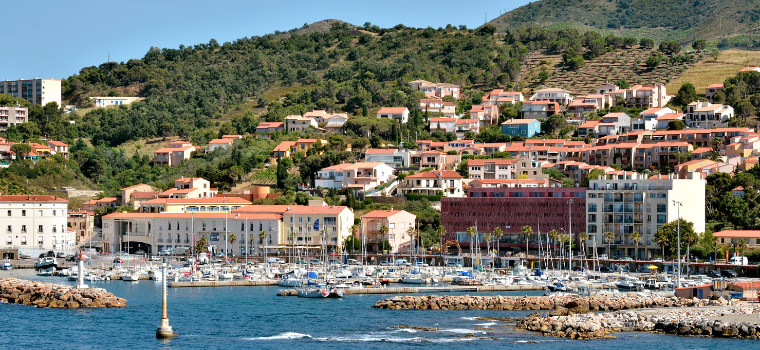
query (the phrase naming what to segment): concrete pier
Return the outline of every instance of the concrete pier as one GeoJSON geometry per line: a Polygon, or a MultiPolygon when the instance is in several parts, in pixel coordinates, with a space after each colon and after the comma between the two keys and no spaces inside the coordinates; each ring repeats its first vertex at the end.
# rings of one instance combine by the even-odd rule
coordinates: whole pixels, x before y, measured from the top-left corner
{"type": "MultiPolygon", "coordinates": [[[[544,287],[537,285],[519,285],[497,286],[462,286],[453,285],[449,286],[412,287],[365,288],[351,288],[345,289],[345,294],[398,294],[421,293],[461,292],[479,292],[502,291],[529,291],[542,290],[544,287]]],[[[297,296],[297,291],[294,289],[283,289],[277,294],[280,296],[297,296]]]]}

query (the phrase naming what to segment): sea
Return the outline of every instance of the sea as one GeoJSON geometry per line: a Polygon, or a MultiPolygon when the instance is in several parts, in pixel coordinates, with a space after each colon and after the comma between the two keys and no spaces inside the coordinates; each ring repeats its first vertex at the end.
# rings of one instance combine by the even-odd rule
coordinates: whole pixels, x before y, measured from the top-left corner
{"type": "MultiPolygon", "coordinates": [[[[168,317],[177,337],[169,340],[156,340],[155,332],[161,317],[161,283],[150,281],[131,282],[112,281],[108,282],[90,282],[90,286],[101,287],[127,300],[128,307],[121,309],[41,309],[24,305],[0,304],[0,349],[310,349],[482,349],[492,347],[512,349],[699,349],[760,349],[760,341],[685,337],[644,333],[616,333],[615,339],[595,340],[571,340],[543,336],[537,333],[516,331],[507,323],[477,319],[481,317],[518,317],[526,315],[526,311],[430,310],[382,310],[371,307],[375,302],[394,295],[349,295],[341,299],[308,299],[276,296],[280,287],[168,288],[168,317]],[[426,327],[434,330],[418,330],[396,326],[426,327]]],[[[63,284],[74,284],[63,277],[40,277],[30,270],[0,271],[0,275],[63,284]]],[[[472,295],[539,295],[540,292],[500,293],[468,293],[472,295]]]]}

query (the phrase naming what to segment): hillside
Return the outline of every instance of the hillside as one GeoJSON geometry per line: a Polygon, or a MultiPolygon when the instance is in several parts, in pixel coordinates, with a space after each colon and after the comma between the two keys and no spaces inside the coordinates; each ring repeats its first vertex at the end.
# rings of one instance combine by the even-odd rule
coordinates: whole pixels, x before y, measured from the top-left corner
{"type": "Polygon", "coordinates": [[[490,21],[500,31],[527,25],[531,26],[585,29],[593,28],[620,36],[647,37],[657,40],[677,40],[686,43],[699,39],[716,39],[744,34],[758,34],[760,15],[760,0],[738,0],[727,2],[712,2],[704,0],[563,0],[541,0],[522,6],[490,21]]]}

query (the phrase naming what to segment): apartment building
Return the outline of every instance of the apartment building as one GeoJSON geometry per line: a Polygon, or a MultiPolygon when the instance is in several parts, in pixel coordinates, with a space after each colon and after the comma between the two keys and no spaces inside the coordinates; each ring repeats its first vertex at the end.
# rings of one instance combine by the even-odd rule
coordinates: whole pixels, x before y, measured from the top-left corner
{"type": "Polygon", "coordinates": [[[622,101],[627,106],[637,108],[651,108],[664,107],[670,101],[671,97],[667,94],[665,85],[660,84],[654,85],[635,85],[627,89],[621,89],[617,86],[613,84],[608,84],[596,89],[601,94],[610,96],[612,102],[622,101]]]}
{"type": "Polygon", "coordinates": [[[599,136],[616,135],[624,133],[630,131],[631,125],[631,118],[625,113],[610,113],[603,116],[601,122],[595,125],[596,130],[595,135],[599,136]]]}
{"type": "Polygon", "coordinates": [[[140,204],[140,210],[144,213],[174,213],[197,212],[222,212],[220,213],[230,212],[243,206],[252,204],[251,202],[238,197],[214,197],[212,198],[158,198],[145,201],[140,204]]]}
{"type": "Polygon", "coordinates": [[[310,205],[308,206],[291,206],[283,215],[284,231],[289,233],[285,242],[289,245],[304,246],[317,256],[323,244],[328,248],[329,253],[340,253],[344,241],[351,234],[350,229],[354,222],[354,214],[348,207],[342,206],[310,205]],[[295,244],[293,240],[295,236],[295,244]]]}
{"type": "Polygon", "coordinates": [[[526,101],[522,103],[521,112],[523,119],[546,119],[552,115],[561,113],[560,109],[560,105],[558,102],[542,100],[537,101],[526,101]]]}
{"type": "Polygon", "coordinates": [[[530,101],[548,101],[557,103],[563,105],[568,105],[573,101],[573,97],[569,91],[564,89],[558,88],[547,88],[545,89],[541,89],[536,91],[534,95],[530,99],[530,101]]]}
{"type": "Polygon", "coordinates": [[[366,214],[361,217],[361,227],[356,237],[362,242],[367,244],[371,252],[381,252],[381,242],[387,241],[391,248],[387,253],[409,253],[412,246],[410,231],[415,228],[416,219],[416,215],[403,210],[375,210],[366,214]],[[388,229],[386,234],[380,233],[383,226],[388,229]]]}
{"type": "Polygon", "coordinates": [[[77,244],[85,245],[92,237],[94,233],[94,224],[95,212],[68,210],[67,215],[67,227],[75,231],[75,240],[77,244]]]}
{"type": "Polygon", "coordinates": [[[656,118],[657,125],[657,129],[668,129],[671,121],[681,120],[683,123],[685,114],[683,113],[668,113],[660,116],[661,117],[656,118]]]}
{"type": "Polygon", "coordinates": [[[396,177],[393,175],[394,169],[385,163],[375,162],[359,162],[357,163],[344,163],[324,168],[318,171],[315,181],[315,186],[325,188],[333,188],[337,189],[348,188],[358,190],[366,191],[391,181],[396,177]]]}
{"type": "Polygon", "coordinates": [[[410,154],[408,150],[388,149],[368,149],[365,153],[365,162],[379,162],[384,163],[393,168],[404,167],[410,165],[410,154]]]}
{"type": "Polygon", "coordinates": [[[18,258],[18,251],[28,252],[34,254],[50,251],[72,250],[77,242],[74,235],[69,233],[67,229],[67,211],[68,201],[54,196],[40,195],[0,195],[0,214],[3,230],[5,234],[4,241],[0,247],[3,251],[16,253],[14,257],[18,258]]]}
{"type": "Polygon", "coordinates": [[[515,163],[519,161],[515,159],[469,159],[467,162],[469,178],[474,179],[515,179],[515,163]]]}
{"type": "Polygon", "coordinates": [[[455,118],[456,116],[455,109],[456,105],[451,102],[445,102],[440,99],[421,99],[418,108],[421,112],[440,113],[444,115],[444,117],[451,118],[455,118]]]}
{"type": "Polygon", "coordinates": [[[541,131],[541,122],[535,119],[511,119],[507,120],[501,124],[501,133],[511,136],[520,136],[526,138],[531,137],[541,131]]]}
{"type": "Polygon", "coordinates": [[[586,195],[586,226],[589,239],[586,243],[588,254],[592,254],[594,242],[598,252],[613,257],[631,256],[637,259],[649,259],[657,255],[661,248],[654,240],[654,236],[660,226],[677,219],[680,211],[680,217],[694,223],[694,232],[705,232],[705,181],[700,179],[677,179],[659,178],[657,179],[627,180],[591,180],[586,195]],[[638,252],[634,252],[634,243],[631,238],[632,232],[639,232],[642,238],[638,252]],[[610,232],[614,235],[610,242],[609,252],[605,232],[610,232]],[[673,204],[674,200],[681,203],[680,209],[673,204]]]}
{"type": "Polygon", "coordinates": [[[584,114],[588,112],[592,113],[604,108],[607,106],[611,106],[613,102],[609,95],[597,94],[589,94],[591,95],[576,97],[567,107],[566,111],[576,119],[583,118],[584,114]]]}
{"type": "Polygon", "coordinates": [[[317,128],[319,123],[313,118],[297,115],[289,115],[285,117],[284,121],[286,128],[289,132],[303,132],[310,128],[317,128]]]}
{"type": "Polygon", "coordinates": [[[176,167],[183,161],[192,157],[193,152],[197,151],[197,147],[186,141],[173,141],[168,144],[167,147],[162,148],[154,152],[154,164],[160,166],[165,166],[176,167]]]}
{"type": "Polygon", "coordinates": [[[6,94],[13,97],[25,99],[34,104],[43,106],[50,102],[56,102],[59,108],[62,107],[61,88],[61,80],[53,79],[43,79],[36,78],[28,80],[18,80],[14,81],[8,80],[4,81],[0,81],[0,94],[6,94]]]}
{"type": "Polygon", "coordinates": [[[472,106],[469,112],[470,116],[470,119],[478,120],[481,125],[494,125],[498,122],[499,110],[498,105],[485,100],[483,104],[476,105],[472,105],[472,106]]]}
{"type": "Polygon", "coordinates": [[[24,123],[28,121],[28,108],[5,106],[7,107],[0,107],[0,131],[6,132],[9,126],[16,126],[20,124],[24,123]]]}
{"type": "Polygon", "coordinates": [[[436,97],[441,98],[445,96],[451,96],[455,98],[459,98],[460,91],[460,87],[454,84],[440,83],[433,83],[428,81],[422,80],[415,80],[408,83],[414,89],[421,91],[428,97],[436,97]]]}
{"type": "Polygon", "coordinates": [[[399,187],[402,195],[411,194],[440,195],[446,197],[464,197],[464,192],[462,186],[462,176],[455,171],[436,170],[432,171],[428,171],[406,176],[399,187]]]}
{"type": "Polygon", "coordinates": [[[734,116],[734,110],[731,106],[720,104],[715,104],[705,101],[697,101],[687,104],[685,122],[689,127],[706,129],[724,127],[728,127],[728,120],[734,116]]]}

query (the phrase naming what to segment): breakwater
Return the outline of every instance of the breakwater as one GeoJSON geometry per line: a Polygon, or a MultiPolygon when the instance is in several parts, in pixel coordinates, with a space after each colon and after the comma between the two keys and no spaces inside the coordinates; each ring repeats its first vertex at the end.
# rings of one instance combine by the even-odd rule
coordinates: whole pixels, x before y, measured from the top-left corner
{"type": "Polygon", "coordinates": [[[6,278],[0,277],[0,301],[7,303],[35,306],[42,308],[66,308],[70,309],[83,308],[106,308],[127,307],[125,299],[119,298],[101,288],[95,288],[79,289],[69,286],[25,280],[10,277],[6,278]]]}
{"type": "Polygon", "coordinates": [[[706,336],[728,338],[747,338],[758,339],[760,335],[760,325],[752,322],[728,322],[714,319],[728,315],[740,315],[747,316],[759,313],[760,309],[755,308],[745,308],[741,309],[703,310],[672,311],[655,314],[647,314],[640,312],[630,311],[615,313],[600,313],[574,314],[563,316],[554,316],[542,314],[533,314],[518,321],[515,328],[520,329],[539,332],[545,335],[575,339],[588,339],[609,338],[611,333],[628,331],[649,332],[672,334],[683,336],[706,336]]]}
{"type": "Polygon", "coordinates": [[[537,296],[515,297],[493,296],[466,296],[398,296],[378,301],[373,307],[383,309],[464,310],[462,309],[485,310],[544,310],[567,309],[569,313],[577,314],[592,311],[614,311],[632,309],[653,308],[692,307],[713,305],[722,301],[711,301],[699,299],[682,299],[674,297],[642,296],[611,297],[593,296],[589,297],[573,296],[537,296]]]}

